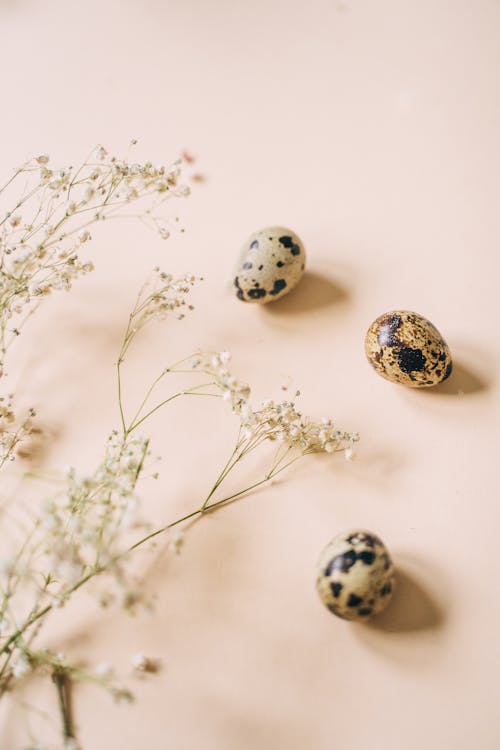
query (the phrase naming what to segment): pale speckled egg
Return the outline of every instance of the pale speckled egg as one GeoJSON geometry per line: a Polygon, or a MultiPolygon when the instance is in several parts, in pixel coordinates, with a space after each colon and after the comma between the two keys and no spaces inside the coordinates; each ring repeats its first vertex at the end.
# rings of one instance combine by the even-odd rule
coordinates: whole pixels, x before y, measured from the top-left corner
{"type": "Polygon", "coordinates": [[[415,312],[399,310],[386,313],[377,318],[368,329],[365,339],[365,350],[367,358],[377,373],[389,381],[403,384],[410,387],[429,387],[434,386],[447,379],[452,371],[451,355],[448,346],[440,333],[430,321],[415,312]]]}
{"type": "Polygon", "coordinates": [[[302,242],[296,234],[287,228],[276,226],[272,226],[253,233],[247,240],[242,249],[234,281],[237,298],[243,301],[264,304],[274,301],[285,295],[295,287],[302,277],[305,267],[305,252],[302,242]]]}
{"type": "Polygon", "coordinates": [[[391,598],[394,586],[394,566],[385,545],[377,535],[365,530],[352,530],[337,536],[325,547],[319,559],[316,587],[323,604],[333,613],[342,619],[364,621],[384,610],[391,598]]]}

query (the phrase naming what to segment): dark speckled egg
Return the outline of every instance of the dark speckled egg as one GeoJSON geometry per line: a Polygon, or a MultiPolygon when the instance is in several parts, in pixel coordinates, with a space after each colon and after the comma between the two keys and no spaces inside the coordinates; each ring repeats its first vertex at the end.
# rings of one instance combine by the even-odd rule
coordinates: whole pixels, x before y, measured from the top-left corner
{"type": "Polygon", "coordinates": [[[365,340],[365,350],[367,358],[378,374],[388,380],[411,387],[429,387],[434,386],[447,379],[452,371],[452,362],[449,348],[440,333],[430,321],[418,314],[410,311],[392,311],[378,317],[368,329],[365,340]]]}
{"type": "Polygon", "coordinates": [[[324,549],[319,560],[316,587],[323,604],[332,612],[343,619],[363,621],[384,610],[391,598],[394,586],[394,566],[385,545],[377,535],[365,530],[352,530],[335,537],[324,549]]]}
{"type": "Polygon", "coordinates": [[[234,280],[236,295],[242,301],[264,304],[274,301],[290,292],[300,280],[304,272],[305,266],[305,252],[302,242],[296,234],[287,228],[276,226],[265,228],[252,234],[247,240],[242,249],[234,280]]]}

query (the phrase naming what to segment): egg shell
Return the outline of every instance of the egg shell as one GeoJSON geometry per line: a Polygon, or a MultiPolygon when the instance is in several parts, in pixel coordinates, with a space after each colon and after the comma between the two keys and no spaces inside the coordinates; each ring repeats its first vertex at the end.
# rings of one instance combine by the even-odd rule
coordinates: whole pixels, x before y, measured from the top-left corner
{"type": "Polygon", "coordinates": [[[365,350],[367,358],[377,373],[387,380],[415,388],[434,386],[447,379],[452,371],[452,360],[448,346],[440,333],[430,321],[415,312],[400,310],[396,310],[381,315],[370,325],[365,338],[365,350]]]}
{"type": "Polygon", "coordinates": [[[291,291],[301,279],[305,268],[305,253],[303,245],[299,237],[292,231],[284,227],[275,226],[265,228],[250,235],[241,251],[234,281],[237,298],[243,301],[264,304],[277,300],[291,291]]]}
{"type": "Polygon", "coordinates": [[[316,587],[323,604],[338,617],[349,620],[365,621],[384,610],[392,597],[395,571],[391,558],[382,540],[375,534],[366,530],[351,530],[337,536],[324,548],[319,560],[316,587]]]}

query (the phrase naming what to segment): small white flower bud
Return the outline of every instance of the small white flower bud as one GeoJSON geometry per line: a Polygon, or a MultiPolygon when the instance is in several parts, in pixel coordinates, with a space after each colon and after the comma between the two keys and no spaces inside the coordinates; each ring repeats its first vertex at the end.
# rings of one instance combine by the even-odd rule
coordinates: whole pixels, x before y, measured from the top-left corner
{"type": "Polygon", "coordinates": [[[90,240],[91,236],[89,231],[87,230],[83,230],[79,233],[78,238],[81,243],[87,242],[86,241],[90,240]]]}

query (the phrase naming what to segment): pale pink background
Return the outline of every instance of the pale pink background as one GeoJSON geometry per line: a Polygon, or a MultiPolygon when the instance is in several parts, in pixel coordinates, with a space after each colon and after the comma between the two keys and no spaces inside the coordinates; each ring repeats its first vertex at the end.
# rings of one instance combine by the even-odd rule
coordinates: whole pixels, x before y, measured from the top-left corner
{"type": "MultiPolygon", "coordinates": [[[[115,421],[113,366],[122,327],[140,278],[157,262],[174,271],[191,270],[207,278],[195,295],[197,310],[191,320],[150,331],[131,363],[130,394],[137,393],[156,366],[202,345],[232,350],[235,369],[254,384],[257,396],[280,395],[280,385],[302,389],[302,409],[316,416],[328,415],[363,437],[356,461],[306,461],[282,482],[193,526],[180,557],[166,556],[152,577],[158,592],[156,616],[101,613],[87,597],[41,640],[46,644],[95,661],[112,661],[126,674],[131,655],[140,650],[163,659],[163,674],[135,686],[138,699],[133,708],[116,707],[95,687],[77,693],[77,718],[85,750],[271,750],[343,750],[497,749],[500,745],[498,713],[498,634],[500,625],[498,576],[499,258],[500,3],[490,0],[308,0],[220,0],[40,2],[5,0],[0,4],[2,85],[0,166],[3,174],[30,154],[48,151],[57,163],[74,162],[98,141],[120,154],[137,137],[139,157],[162,161],[190,148],[207,180],[180,209],[186,231],[163,243],[139,224],[101,228],[89,250],[98,268],[67,297],[51,300],[18,348],[16,386],[27,402],[35,402],[48,436],[40,465],[53,467],[76,462],[85,469],[98,460],[101,442],[115,421]],[[315,561],[323,545],[338,531],[366,526],[384,537],[401,572],[400,590],[390,611],[370,627],[341,622],[321,607],[314,588],[315,561]],[[412,392],[378,379],[364,360],[363,334],[374,317],[391,308],[415,309],[430,318],[445,334],[457,363],[456,373],[445,387],[432,392],[412,392]],[[307,245],[309,274],[291,297],[264,310],[237,302],[227,285],[240,244],[251,231],[272,223],[290,225],[307,245]]],[[[156,449],[163,457],[162,478],[145,502],[156,519],[166,521],[197,505],[231,444],[234,425],[214,404],[178,404],[151,424],[156,449]]],[[[2,711],[2,748],[26,749],[26,715],[18,705],[2,711]]],[[[58,719],[52,689],[37,685],[30,694],[58,719]]]]}

